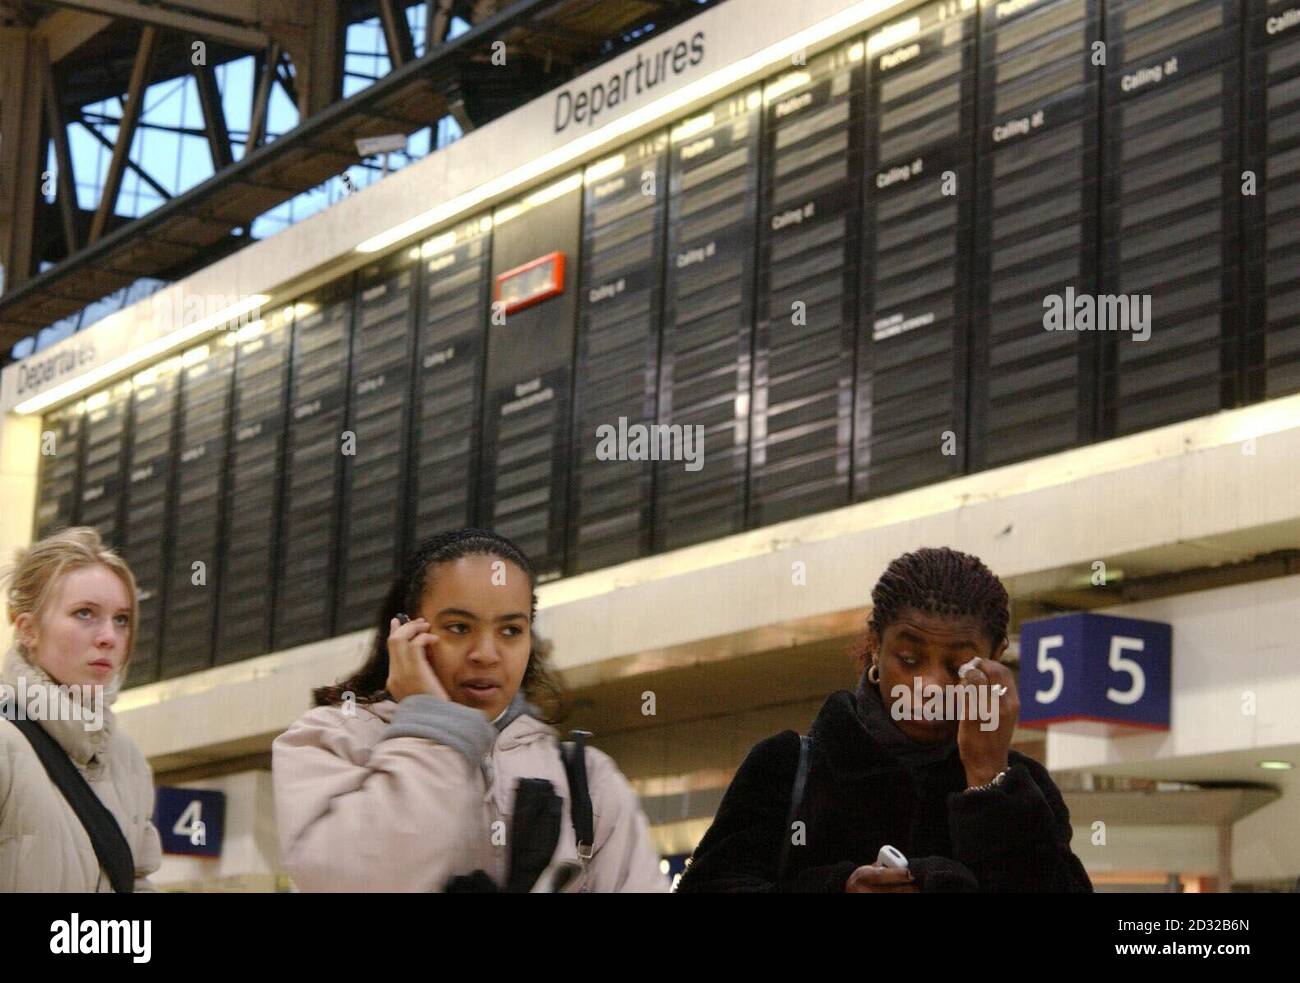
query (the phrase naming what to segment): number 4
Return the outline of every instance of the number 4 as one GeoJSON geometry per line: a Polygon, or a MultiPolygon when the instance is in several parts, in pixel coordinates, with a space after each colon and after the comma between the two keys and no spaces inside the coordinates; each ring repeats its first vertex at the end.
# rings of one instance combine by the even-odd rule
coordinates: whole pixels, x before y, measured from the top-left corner
{"type": "Polygon", "coordinates": [[[201,813],[202,805],[200,800],[192,800],[179,817],[173,828],[173,832],[188,839],[193,845],[205,845],[205,825],[201,819],[201,813]]]}

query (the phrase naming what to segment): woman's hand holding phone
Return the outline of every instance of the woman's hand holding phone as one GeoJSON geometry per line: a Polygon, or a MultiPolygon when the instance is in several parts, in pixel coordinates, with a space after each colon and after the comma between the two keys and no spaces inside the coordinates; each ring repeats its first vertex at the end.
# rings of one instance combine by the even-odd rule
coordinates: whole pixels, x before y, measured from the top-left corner
{"type": "Polygon", "coordinates": [[[403,622],[395,616],[390,622],[390,633],[387,640],[389,671],[386,688],[394,700],[399,702],[407,696],[424,693],[446,701],[450,698],[437,678],[431,664],[432,649],[439,641],[439,636],[429,632],[430,625],[423,617],[403,622]]]}
{"type": "Polygon", "coordinates": [[[859,866],[852,872],[845,885],[845,893],[920,893],[911,871],[906,868],[891,868],[878,864],[859,866]]]}

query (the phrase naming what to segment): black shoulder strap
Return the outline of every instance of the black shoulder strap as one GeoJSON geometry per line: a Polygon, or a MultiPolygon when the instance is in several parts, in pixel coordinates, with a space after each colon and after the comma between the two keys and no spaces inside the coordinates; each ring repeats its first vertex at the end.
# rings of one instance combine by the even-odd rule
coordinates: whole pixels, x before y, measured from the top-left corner
{"type": "Polygon", "coordinates": [[[88,834],[100,865],[108,875],[116,893],[132,893],[134,889],[134,863],[130,848],[116,819],[91,788],[64,750],[35,720],[24,719],[11,721],[29,741],[49,776],[73,809],[88,834]]]}
{"type": "Polygon", "coordinates": [[[568,780],[571,816],[574,828],[578,854],[584,863],[591,859],[594,842],[594,815],[588,785],[585,755],[585,741],[592,733],[574,729],[570,734],[572,742],[562,742],[559,747],[568,780]]]}
{"type": "Polygon", "coordinates": [[[803,797],[809,765],[811,742],[811,735],[803,735],[800,739],[800,751],[791,793],[791,799],[784,830],[777,879],[778,888],[783,883],[788,863],[788,856],[792,841],[792,828],[803,797]]]}

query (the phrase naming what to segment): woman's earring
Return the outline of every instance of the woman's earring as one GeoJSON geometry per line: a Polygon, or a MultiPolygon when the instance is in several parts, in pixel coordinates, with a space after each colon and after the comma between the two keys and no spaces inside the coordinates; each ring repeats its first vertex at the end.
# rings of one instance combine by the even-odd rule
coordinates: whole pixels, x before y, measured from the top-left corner
{"type": "Polygon", "coordinates": [[[879,673],[877,663],[872,662],[867,671],[867,680],[873,685],[879,685],[879,673]]]}

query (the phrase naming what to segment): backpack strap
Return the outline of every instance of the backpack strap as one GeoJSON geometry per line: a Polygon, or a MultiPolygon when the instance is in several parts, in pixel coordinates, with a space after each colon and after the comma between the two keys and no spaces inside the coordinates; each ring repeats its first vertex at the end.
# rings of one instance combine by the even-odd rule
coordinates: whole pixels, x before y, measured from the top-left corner
{"type": "Polygon", "coordinates": [[[593,734],[580,730],[571,730],[572,742],[560,742],[560,752],[568,781],[571,817],[574,828],[578,856],[584,865],[591,859],[595,839],[593,806],[589,791],[585,755],[585,741],[593,734]]]}
{"type": "Polygon", "coordinates": [[[65,751],[36,721],[29,719],[16,719],[10,721],[28,740],[50,778],[72,808],[88,834],[100,867],[106,872],[116,893],[134,893],[134,863],[130,847],[116,819],[92,789],[65,751]]]}
{"type": "Polygon", "coordinates": [[[803,797],[810,762],[811,734],[800,736],[800,745],[799,756],[792,787],[790,804],[782,836],[782,845],[776,883],[779,891],[784,879],[788,863],[789,850],[792,844],[791,831],[803,797]]]}

